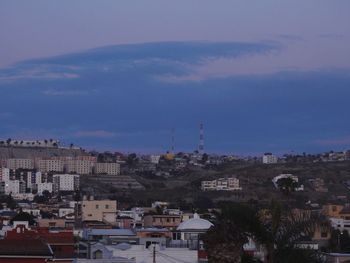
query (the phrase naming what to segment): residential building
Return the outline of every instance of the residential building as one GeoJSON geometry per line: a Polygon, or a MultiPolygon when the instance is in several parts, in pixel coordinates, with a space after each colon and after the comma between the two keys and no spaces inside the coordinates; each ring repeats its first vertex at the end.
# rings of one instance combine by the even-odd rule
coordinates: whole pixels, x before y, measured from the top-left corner
{"type": "Polygon", "coordinates": [[[144,217],[144,227],[157,227],[162,228],[175,229],[181,222],[181,216],[177,215],[148,215],[144,217]]]}
{"type": "Polygon", "coordinates": [[[53,172],[64,172],[64,164],[65,166],[64,160],[60,159],[41,159],[37,161],[37,166],[39,171],[44,173],[53,172]]]}
{"type": "Polygon", "coordinates": [[[31,188],[33,188],[38,184],[42,183],[42,173],[40,172],[28,171],[27,174],[27,188],[33,189],[31,188]]]}
{"type": "Polygon", "coordinates": [[[278,158],[274,155],[271,153],[265,153],[263,156],[262,160],[264,164],[274,164],[278,162],[278,158]]]}
{"type": "Polygon", "coordinates": [[[98,174],[116,175],[119,175],[120,173],[120,164],[118,163],[96,163],[95,166],[95,173],[98,174]]]}
{"type": "Polygon", "coordinates": [[[201,189],[204,191],[217,191],[221,190],[228,191],[242,190],[239,183],[239,179],[234,177],[229,177],[231,178],[221,178],[216,180],[208,181],[202,181],[201,184],[201,189]]]}
{"type": "Polygon", "coordinates": [[[6,182],[10,180],[10,169],[6,168],[0,168],[0,181],[6,182]]]}
{"type": "Polygon", "coordinates": [[[7,159],[6,164],[7,168],[15,170],[18,169],[34,169],[34,161],[31,159],[21,159],[18,158],[14,159],[7,159]]]}
{"type": "Polygon", "coordinates": [[[53,187],[54,192],[65,191],[74,191],[79,189],[79,175],[75,174],[56,174],[54,175],[53,176],[53,187]]]}
{"type": "Polygon", "coordinates": [[[66,161],[66,170],[68,173],[85,174],[90,174],[92,173],[92,169],[94,165],[94,162],[90,160],[72,159],[66,161]]]}
{"type": "Polygon", "coordinates": [[[105,222],[111,224],[116,224],[117,202],[112,200],[84,200],[82,203],[82,220],[85,221],[98,221],[105,222]]]}
{"type": "Polygon", "coordinates": [[[65,228],[66,226],[67,221],[65,219],[57,218],[42,218],[37,221],[39,227],[42,228],[65,228]]]}
{"type": "Polygon", "coordinates": [[[62,218],[76,214],[75,213],[75,209],[73,208],[59,208],[58,215],[61,219],[62,218]]]}
{"type": "Polygon", "coordinates": [[[5,194],[16,194],[25,193],[26,187],[26,185],[24,181],[18,180],[10,180],[6,182],[5,183],[5,194]]]}
{"type": "Polygon", "coordinates": [[[151,155],[150,158],[151,163],[155,164],[159,164],[160,158],[162,156],[158,155],[151,155]]]}
{"type": "Polygon", "coordinates": [[[47,191],[51,193],[53,192],[53,183],[38,183],[37,186],[37,192],[39,195],[43,195],[41,194],[45,191],[47,191]]]}
{"type": "Polygon", "coordinates": [[[51,247],[43,240],[34,235],[34,231],[30,231],[23,225],[19,225],[14,229],[6,233],[5,239],[0,240],[0,263],[17,263],[19,262],[24,263],[28,262],[35,263],[44,263],[48,261],[53,258],[53,253],[51,247]]]}

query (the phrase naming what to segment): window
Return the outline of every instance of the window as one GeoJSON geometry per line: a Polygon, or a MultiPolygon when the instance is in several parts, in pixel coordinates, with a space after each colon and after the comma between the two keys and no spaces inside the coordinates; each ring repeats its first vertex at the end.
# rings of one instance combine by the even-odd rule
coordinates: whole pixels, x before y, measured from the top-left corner
{"type": "Polygon", "coordinates": [[[96,205],[96,209],[99,209],[99,205],[96,205]]]}
{"type": "Polygon", "coordinates": [[[109,205],[105,205],[105,208],[108,209],[109,209],[109,205]]]}

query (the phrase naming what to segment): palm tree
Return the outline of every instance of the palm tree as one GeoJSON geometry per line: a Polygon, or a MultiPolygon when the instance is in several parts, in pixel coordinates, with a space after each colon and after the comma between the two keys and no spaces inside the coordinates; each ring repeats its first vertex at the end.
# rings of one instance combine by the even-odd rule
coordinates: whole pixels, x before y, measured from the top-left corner
{"type": "Polygon", "coordinates": [[[255,208],[242,205],[225,204],[222,208],[221,212],[217,216],[217,220],[214,227],[209,230],[203,239],[209,258],[209,262],[222,262],[233,263],[240,262],[243,254],[243,245],[247,242],[249,238],[253,240],[264,247],[267,255],[267,263],[274,263],[305,262],[312,263],[321,262],[320,258],[317,252],[307,249],[303,249],[298,246],[298,241],[304,237],[311,236],[320,222],[320,216],[310,212],[294,213],[284,209],[279,203],[272,202],[268,209],[262,211],[255,208]],[[226,257],[231,258],[224,261],[218,257],[226,257]]]}

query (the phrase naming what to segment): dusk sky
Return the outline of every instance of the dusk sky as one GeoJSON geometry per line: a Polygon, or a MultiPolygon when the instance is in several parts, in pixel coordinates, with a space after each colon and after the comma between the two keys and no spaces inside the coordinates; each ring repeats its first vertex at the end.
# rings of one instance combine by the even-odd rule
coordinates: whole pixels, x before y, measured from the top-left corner
{"type": "Polygon", "coordinates": [[[171,128],[175,128],[175,150],[180,151],[193,151],[198,147],[199,123],[203,121],[205,128],[205,150],[209,152],[244,154],[307,152],[350,149],[350,122],[349,118],[350,82],[350,0],[283,1],[185,0],[170,1],[162,0],[117,1],[113,0],[61,0],[57,1],[37,0],[28,1],[0,0],[0,138],[31,139],[57,138],[68,144],[72,142],[88,149],[135,152],[164,152],[170,148],[171,128]]]}

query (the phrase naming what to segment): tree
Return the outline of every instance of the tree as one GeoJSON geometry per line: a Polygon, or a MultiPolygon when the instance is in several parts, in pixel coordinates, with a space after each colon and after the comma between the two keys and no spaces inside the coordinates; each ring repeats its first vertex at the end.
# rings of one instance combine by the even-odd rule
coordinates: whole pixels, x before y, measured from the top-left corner
{"type": "Polygon", "coordinates": [[[36,223],[34,219],[34,216],[28,213],[20,211],[17,215],[15,215],[10,221],[12,225],[14,221],[28,221],[29,225],[34,225],[36,223]]]}
{"type": "Polygon", "coordinates": [[[272,202],[269,208],[263,214],[254,207],[234,204],[225,204],[222,208],[222,212],[217,215],[218,219],[214,227],[210,229],[204,237],[205,247],[212,262],[222,262],[233,263],[240,262],[243,255],[243,245],[250,239],[264,246],[267,253],[267,262],[272,263],[281,263],[304,262],[312,263],[321,262],[319,255],[316,251],[309,249],[302,249],[298,247],[298,241],[305,237],[311,236],[321,221],[319,215],[310,212],[298,213],[293,213],[285,209],[278,203],[272,202]],[[230,255],[231,259],[218,259],[223,255],[230,255]],[[222,244],[221,250],[218,244],[222,244]]]}
{"type": "Polygon", "coordinates": [[[292,192],[294,192],[298,185],[292,178],[288,177],[286,178],[282,178],[277,181],[278,186],[281,191],[285,194],[288,195],[292,192]]]}

